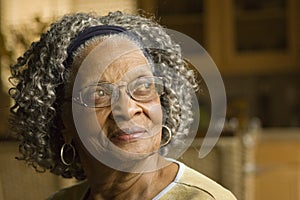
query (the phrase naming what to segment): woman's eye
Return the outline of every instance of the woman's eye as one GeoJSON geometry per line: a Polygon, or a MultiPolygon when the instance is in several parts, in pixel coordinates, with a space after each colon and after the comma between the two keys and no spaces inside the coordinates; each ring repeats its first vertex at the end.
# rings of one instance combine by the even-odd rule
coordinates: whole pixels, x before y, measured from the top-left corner
{"type": "Polygon", "coordinates": [[[97,90],[96,92],[95,90],[94,96],[97,97],[102,97],[106,95],[104,90],[97,90]]]}
{"type": "Polygon", "coordinates": [[[153,84],[149,82],[143,82],[145,83],[141,83],[137,85],[135,90],[138,91],[146,91],[152,88],[153,88],[153,84]]]}
{"type": "Polygon", "coordinates": [[[153,77],[142,77],[133,81],[128,84],[128,89],[132,98],[135,100],[142,102],[145,102],[150,101],[158,97],[162,94],[162,90],[163,84],[161,80],[157,78],[153,77]]]}
{"type": "Polygon", "coordinates": [[[147,83],[144,83],[138,88],[143,89],[150,89],[151,87],[151,83],[145,82],[147,83]]]}
{"type": "Polygon", "coordinates": [[[95,100],[101,100],[105,99],[110,98],[111,94],[111,91],[108,90],[103,88],[97,88],[93,93],[92,95],[95,100]]]}
{"type": "Polygon", "coordinates": [[[104,91],[95,91],[93,92],[88,93],[85,95],[85,99],[86,101],[90,101],[91,102],[101,98],[105,96],[105,95],[104,91]]]}
{"type": "Polygon", "coordinates": [[[133,94],[134,98],[139,99],[148,100],[153,98],[154,95],[155,97],[156,92],[154,83],[152,82],[144,82],[137,85],[136,86],[132,94],[133,94]]]}
{"type": "Polygon", "coordinates": [[[108,101],[109,101],[110,97],[110,92],[101,87],[97,87],[99,88],[91,88],[84,96],[84,102],[87,104],[97,104],[102,103],[108,101]]]}

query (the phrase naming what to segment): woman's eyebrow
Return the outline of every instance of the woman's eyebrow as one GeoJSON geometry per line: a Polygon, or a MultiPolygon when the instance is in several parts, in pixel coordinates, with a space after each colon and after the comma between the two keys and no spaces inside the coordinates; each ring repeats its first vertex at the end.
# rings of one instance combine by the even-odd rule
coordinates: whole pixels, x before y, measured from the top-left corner
{"type": "Polygon", "coordinates": [[[93,86],[103,83],[110,83],[110,82],[102,80],[97,80],[99,81],[95,80],[97,81],[92,81],[84,84],[83,83],[81,88],[84,88],[89,86],[93,86]]]}
{"type": "Polygon", "coordinates": [[[144,71],[140,71],[136,73],[131,73],[123,77],[120,81],[130,82],[135,80],[141,77],[152,76],[154,75],[152,74],[150,70],[149,72],[144,71]]]}

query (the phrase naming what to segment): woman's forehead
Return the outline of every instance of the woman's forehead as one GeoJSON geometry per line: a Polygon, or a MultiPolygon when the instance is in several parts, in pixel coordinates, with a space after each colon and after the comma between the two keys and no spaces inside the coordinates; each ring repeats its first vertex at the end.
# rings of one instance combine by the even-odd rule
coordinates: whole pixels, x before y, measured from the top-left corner
{"type": "Polygon", "coordinates": [[[138,45],[134,42],[126,38],[122,37],[111,37],[101,42],[94,47],[88,54],[83,61],[79,67],[77,75],[82,80],[83,84],[90,82],[97,82],[101,81],[114,82],[124,78],[125,73],[128,78],[136,76],[141,76],[138,74],[145,73],[148,75],[152,75],[148,61],[143,52],[138,45]]]}
{"type": "Polygon", "coordinates": [[[150,67],[147,60],[141,51],[134,51],[120,57],[113,62],[107,67],[105,69],[101,77],[100,76],[101,81],[112,82],[116,82],[120,80],[125,81],[144,75],[152,75],[152,73],[150,69],[150,67]]]}

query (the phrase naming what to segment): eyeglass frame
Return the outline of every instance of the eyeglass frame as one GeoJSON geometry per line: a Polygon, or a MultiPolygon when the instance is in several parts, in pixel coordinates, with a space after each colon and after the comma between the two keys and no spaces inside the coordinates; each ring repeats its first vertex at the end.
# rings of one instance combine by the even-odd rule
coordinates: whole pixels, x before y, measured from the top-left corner
{"type": "MultiPolygon", "coordinates": [[[[118,85],[113,83],[107,82],[99,82],[96,84],[94,84],[88,85],[78,90],[78,94],[76,97],[72,97],[71,99],[73,103],[74,102],[82,106],[92,108],[104,108],[112,105],[112,103],[104,106],[100,106],[100,107],[95,105],[93,106],[89,105],[83,101],[82,90],[92,86],[98,86],[98,85],[103,83],[108,84],[114,86],[114,89],[118,88],[118,92],[120,92],[120,87],[126,87],[125,91],[128,96],[135,101],[139,102],[144,102],[143,101],[135,99],[132,95],[129,89],[128,90],[128,85],[133,82],[139,79],[144,78],[153,78],[156,80],[158,79],[162,81],[162,91],[160,95],[157,91],[158,96],[160,96],[164,94],[165,92],[165,86],[164,77],[152,76],[141,76],[143,77],[139,77],[127,83],[128,82],[124,82],[123,84],[118,85]]],[[[153,99],[151,99],[144,101],[145,102],[150,101],[153,99]]],[[[113,101],[117,101],[119,97],[118,95],[118,98],[113,101]]],[[[111,101],[112,102],[112,98],[111,101]]]]}

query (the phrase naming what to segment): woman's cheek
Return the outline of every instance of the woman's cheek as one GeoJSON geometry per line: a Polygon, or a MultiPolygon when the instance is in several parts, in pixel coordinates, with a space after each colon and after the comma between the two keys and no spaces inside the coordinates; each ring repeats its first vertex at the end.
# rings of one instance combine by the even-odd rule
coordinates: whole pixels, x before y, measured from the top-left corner
{"type": "Polygon", "coordinates": [[[79,135],[82,136],[88,137],[89,136],[94,136],[99,134],[99,132],[103,132],[105,129],[105,121],[106,121],[109,114],[109,112],[105,110],[107,109],[102,109],[101,111],[93,108],[79,108],[75,107],[77,108],[73,109],[73,114],[77,130],[79,135]]]}
{"type": "Polygon", "coordinates": [[[148,112],[149,117],[154,125],[160,125],[158,126],[162,125],[162,108],[160,103],[156,103],[156,104],[149,105],[148,112]]]}
{"type": "Polygon", "coordinates": [[[99,124],[99,126],[102,126],[103,128],[104,124],[108,121],[109,116],[111,113],[111,109],[107,108],[101,108],[97,110],[95,110],[95,115],[96,113],[97,120],[99,124]]]}

